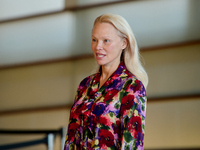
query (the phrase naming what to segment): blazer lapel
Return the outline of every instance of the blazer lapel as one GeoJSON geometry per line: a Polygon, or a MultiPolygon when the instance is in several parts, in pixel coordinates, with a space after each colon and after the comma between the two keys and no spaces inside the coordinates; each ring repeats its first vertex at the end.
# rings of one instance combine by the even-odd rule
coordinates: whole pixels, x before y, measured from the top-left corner
{"type": "Polygon", "coordinates": [[[96,101],[101,98],[101,97],[106,95],[107,93],[108,92],[114,89],[117,91],[119,91],[121,90],[123,85],[125,81],[122,79],[126,78],[127,74],[123,73],[126,71],[126,67],[124,66],[123,62],[121,62],[117,69],[108,79],[102,86],[100,89],[98,89],[100,81],[100,72],[96,74],[96,75],[92,81],[90,85],[91,85],[91,89],[89,93],[88,92],[89,96],[88,94],[89,97],[94,99],[94,101],[96,101]]]}

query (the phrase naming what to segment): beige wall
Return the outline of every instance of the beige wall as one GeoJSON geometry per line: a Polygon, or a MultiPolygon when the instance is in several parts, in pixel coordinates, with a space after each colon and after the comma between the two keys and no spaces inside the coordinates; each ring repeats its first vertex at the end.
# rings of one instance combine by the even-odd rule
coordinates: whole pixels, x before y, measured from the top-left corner
{"type": "Polygon", "coordinates": [[[181,99],[173,101],[169,100],[168,101],[156,102],[151,102],[149,101],[147,108],[146,130],[145,143],[145,148],[151,148],[153,149],[158,148],[162,149],[167,148],[199,148],[200,146],[199,140],[200,138],[199,130],[200,122],[199,118],[200,110],[200,98],[190,98],[186,99],[181,99]]]}
{"type": "MultiPolygon", "coordinates": [[[[95,60],[92,58],[86,58],[82,59],[39,65],[5,69],[0,70],[0,111],[14,110],[18,109],[37,108],[51,106],[63,106],[72,104],[77,86],[82,79],[91,73],[95,65],[95,60]]],[[[199,117],[200,113],[200,98],[196,98],[180,99],[160,101],[148,101],[146,125],[145,146],[147,148],[160,148],[193,147],[200,147],[199,139],[200,139],[199,129],[200,123],[199,117]]],[[[194,44],[192,45],[141,52],[145,62],[145,67],[149,75],[149,85],[147,91],[149,97],[157,97],[190,94],[200,93],[200,80],[198,80],[200,73],[199,64],[200,66],[200,44],[194,44]]],[[[69,115],[69,107],[64,108],[47,110],[42,110],[31,112],[11,114],[0,114],[0,128],[7,129],[58,129],[63,126],[67,127],[69,115]]],[[[18,141],[35,137],[30,137],[26,138],[23,136],[20,138],[5,136],[0,136],[0,144],[4,144],[13,141],[18,141]]],[[[36,146],[29,149],[44,149],[44,146],[36,146]]],[[[56,141],[56,148],[59,149],[59,138],[56,141]]]]}

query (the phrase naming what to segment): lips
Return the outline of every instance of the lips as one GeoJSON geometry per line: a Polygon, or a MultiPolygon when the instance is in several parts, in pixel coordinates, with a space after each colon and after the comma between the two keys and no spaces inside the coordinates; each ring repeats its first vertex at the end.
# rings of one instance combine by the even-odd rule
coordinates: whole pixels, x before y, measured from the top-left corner
{"type": "Polygon", "coordinates": [[[105,57],[103,56],[107,56],[105,55],[100,53],[96,53],[96,58],[100,58],[98,59],[105,57]]]}

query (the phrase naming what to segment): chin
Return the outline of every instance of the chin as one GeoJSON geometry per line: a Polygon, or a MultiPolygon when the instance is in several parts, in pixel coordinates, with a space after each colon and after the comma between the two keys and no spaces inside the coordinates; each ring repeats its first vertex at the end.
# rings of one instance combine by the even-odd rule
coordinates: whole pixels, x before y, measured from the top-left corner
{"type": "Polygon", "coordinates": [[[96,60],[97,64],[100,65],[105,65],[105,63],[101,61],[96,60]]]}
{"type": "Polygon", "coordinates": [[[97,64],[101,66],[106,64],[97,62],[97,64]]]}

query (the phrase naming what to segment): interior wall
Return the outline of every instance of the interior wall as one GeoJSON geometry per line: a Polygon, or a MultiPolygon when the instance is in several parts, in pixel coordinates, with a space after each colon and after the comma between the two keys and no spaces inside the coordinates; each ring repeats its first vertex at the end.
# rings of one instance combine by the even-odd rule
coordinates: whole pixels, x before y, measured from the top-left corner
{"type": "Polygon", "coordinates": [[[200,81],[198,80],[200,73],[200,68],[199,70],[200,62],[200,44],[193,44],[195,45],[184,46],[173,48],[166,48],[156,51],[144,52],[143,55],[144,60],[146,69],[149,76],[149,85],[147,89],[147,92],[150,97],[161,97],[179,95],[191,95],[200,93],[200,81]]]}
{"type": "Polygon", "coordinates": [[[77,0],[77,5],[83,6],[86,5],[90,5],[97,4],[106,3],[120,1],[124,1],[122,0],[77,0]]]}
{"type": "Polygon", "coordinates": [[[39,17],[26,20],[19,21],[0,24],[0,66],[12,64],[39,61],[62,58],[68,55],[73,54],[74,46],[76,42],[75,33],[76,18],[73,12],[66,12],[58,14],[43,17],[39,17]]]}
{"type": "Polygon", "coordinates": [[[37,14],[47,13],[55,11],[60,11],[64,9],[65,5],[65,0],[27,0],[16,0],[18,1],[12,0],[1,0],[0,3],[0,21],[5,20],[17,18],[21,17],[25,17],[33,15],[39,15],[37,14]]]}
{"type": "Polygon", "coordinates": [[[200,98],[190,98],[186,99],[181,99],[171,100],[169,99],[165,101],[156,102],[152,102],[148,101],[147,104],[147,110],[144,143],[145,143],[145,149],[161,149],[159,150],[166,149],[185,149],[200,148],[200,144],[199,141],[200,137],[199,130],[200,122],[199,118],[200,110],[200,98]]]}
{"type": "MultiPolygon", "coordinates": [[[[104,13],[115,13],[123,16],[129,23],[135,35],[140,48],[177,43],[200,39],[200,29],[199,31],[200,20],[198,16],[199,12],[198,5],[200,1],[192,0],[151,0],[149,1],[127,1],[127,2],[108,5],[74,11],[65,11],[49,15],[46,15],[19,20],[0,23],[0,66],[35,62],[69,57],[81,55],[91,54],[90,46],[92,25],[95,18],[104,13]]],[[[18,6],[15,2],[17,9],[26,11],[22,13],[29,13],[22,7],[29,8],[32,4],[23,3],[23,5],[18,6]]],[[[58,9],[57,5],[52,5],[57,1],[53,0],[48,4],[53,8],[58,9]]],[[[13,0],[6,3],[4,0],[0,2],[0,6],[12,3],[13,0]]],[[[9,11],[9,13],[4,12],[1,14],[7,14],[12,13],[12,15],[16,14],[19,11],[9,11]]],[[[40,3],[45,5],[45,8],[41,7],[40,9],[47,10],[44,0],[40,3]]],[[[33,11],[40,12],[33,8],[33,11]]],[[[60,0],[58,3],[62,3],[60,0]]]]}

